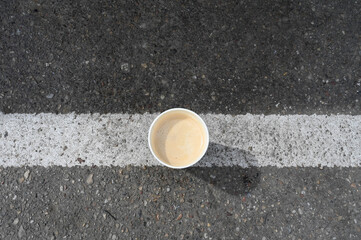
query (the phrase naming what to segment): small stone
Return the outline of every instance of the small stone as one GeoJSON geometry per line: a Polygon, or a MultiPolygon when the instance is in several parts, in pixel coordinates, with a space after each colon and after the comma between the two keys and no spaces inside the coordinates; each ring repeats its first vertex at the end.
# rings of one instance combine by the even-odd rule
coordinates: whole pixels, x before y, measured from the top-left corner
{"type": "Polygon", "coordinates": [[[176,220],[178,221],[181,220],[183,215],[181,214],[179,214],[176,220]]]}
{"type": "Polygon", "coordinates": [[[166,189],[167,192],[170,192],[170,188],[168,186],[166,189]]]}
{"type": "Polygon", "coordinates": [[[352,188],[356,188],[356,184],[354,183],[352,183],[351,186],[352,188]]]}
{"type": "Polygon", "coordinates": [[[20,239],[24,237],[26,233],[23,227],[24,226],[20,226],[18,233],[19,240],[20,239]]]}
{"type": "Polygon", "coordinates": [[[24,177],[26,181],[27,180],[30,174],[30,170],[28,170],[24,173],[24,177]]]}
{"type": "Polygon", "coordinates": [[[47,95],[46,94],[46,98],[51,99],[55,96],[53,95],[55,94],[51,93],[47,95]]]}
{"type": "Polygon", "coordinates": [[[25,177],[21,177],[18,181],[20,182],[18,183],[23,183],[25,179],[23,178],[25,177]]]}
{"type": "Polygon", "coordinates": [[[160,96],[161,100],[162,100],[166,97],[163,95],[160,96]]]}
{"type": "Polygon", "coordinates": [[[266,237],[262,237],[262,240],[266,240],[266,237]]]}
{"type": "Polygon", "coordinates": [[[112,238],[112,240],[117,240],[118,239],[116,235],[113,235],[112,238]]]}
{"type": "Polygon", "coordinates": [[[19,221],[19,219],[17,217],[13,222],[14,225],[17,225],[19,221]]]}
{"type": "Polygon", "coordinates": [[[89,174],[86,180],[86,183],[89,184],[89,185],[93,183],[93,174],[89,174]]]}
{"type": "Polygon", "coordinates": [[[298,212],[301,216],[303,213],[302,209],[300,208],[299,207],[298,212]]]}
{"type": "Polygon", "coordinates": [[[142,63],[141,65],[143,68],[147,68],[147,64],[146,63],[142,63]]]}
{"type": "Polygon", "coordinates": [[[129,64],[128,63],[124,63],[122,64],[121,65],[121,70],[124,72],[129,72],[129,64]]]}

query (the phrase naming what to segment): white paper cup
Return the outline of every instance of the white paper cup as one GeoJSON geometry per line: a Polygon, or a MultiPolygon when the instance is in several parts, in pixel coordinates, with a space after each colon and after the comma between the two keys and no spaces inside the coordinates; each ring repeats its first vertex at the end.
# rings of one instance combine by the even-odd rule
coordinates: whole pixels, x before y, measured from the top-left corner
{"type": "Polygon", "coordinates": [[[208,148],[209,142],[209,134],[208,129],[205,123],[201,117],[197,114],[194,112],[190,110],[182,108],[173,108],[163,112],[155,118],[155,119],[151,125],[148,134],[148,142],[149,148],[152,154],[161,164],[174,169],[181,169],[189,167],[195,164],[202,159],[208,148]],[[154,127],[158,120],[159,120],[167,114],[168,114],[173,111],[183,111],[191,115],[201,124],[204,129],[205,135],[205,145],[203,150],[199,157],[193,161],[189,164],[182,166],[173,166],[163,161],[156,154],[151,143],[152,131],[154,127]]]}

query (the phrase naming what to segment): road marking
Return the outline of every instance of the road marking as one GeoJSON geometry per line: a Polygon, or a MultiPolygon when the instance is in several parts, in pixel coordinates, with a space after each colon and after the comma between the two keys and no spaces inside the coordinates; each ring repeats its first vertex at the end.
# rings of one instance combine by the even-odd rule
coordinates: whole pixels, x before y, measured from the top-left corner
{"type": "MultiPolygon", "coordinates": [[[[201,114],[209,129],[211,142],[206,156],[199,162],[198,166],[269,166],[285,167],[298,166],[310,167],[321,166],[327,166],[352,167],[361,166],[361,116],[341,115],[284,115],[245,115],[201,114]]],[[[0,166],[14,166],[35,165],[46,166],[57,165],[64,166],[87,165],[121,166],[130,165],[138,166],[145,165],[160,165],[152,156],[147,146],[147,134],[149,126],[157,114],[70,114],[58,115],[49,113],[35,114],[0,114],[0,166]]]]}

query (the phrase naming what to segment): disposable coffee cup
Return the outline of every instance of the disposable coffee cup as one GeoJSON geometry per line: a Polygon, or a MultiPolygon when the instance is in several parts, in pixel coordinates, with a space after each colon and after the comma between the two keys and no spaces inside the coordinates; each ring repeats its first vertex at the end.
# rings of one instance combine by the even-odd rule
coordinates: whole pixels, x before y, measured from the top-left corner
{"type": "Polygon", "coordinates": [[[201,117],[193,111],[182,108],[174,108],[166,111],[157,116],[150,127],[148,135],[148,141],[150,150],[153,156],[162,164],[168,167],[176,169],[180,169],[189,167],[197,163],[203,157],[207,150],[209,143],[209,135],[207,126],[201,117]]]}

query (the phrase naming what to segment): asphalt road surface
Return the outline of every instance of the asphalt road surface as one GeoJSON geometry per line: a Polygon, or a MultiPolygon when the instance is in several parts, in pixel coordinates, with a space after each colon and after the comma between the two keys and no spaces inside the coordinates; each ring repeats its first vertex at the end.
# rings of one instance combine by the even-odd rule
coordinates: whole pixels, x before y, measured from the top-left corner
{"type": "Polygon", "coordinates": [[[361,2],[278,1],[170,1],[166,2],[144,1],[0,1],[0,239],[254,239],[266,240],[281,239],[361,239],[361,150],[357,147],[361,141],[361,2]],[[173,107],[186,107],[202,115],[211,127],[211,143],[208,155],[195,167],[183,170],[173,170],[157,165],[147,150],[145,135],[151,121],[157,113],[173,107]]]}

